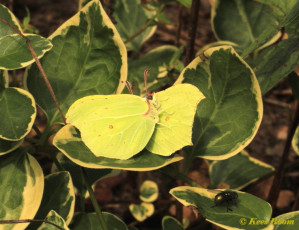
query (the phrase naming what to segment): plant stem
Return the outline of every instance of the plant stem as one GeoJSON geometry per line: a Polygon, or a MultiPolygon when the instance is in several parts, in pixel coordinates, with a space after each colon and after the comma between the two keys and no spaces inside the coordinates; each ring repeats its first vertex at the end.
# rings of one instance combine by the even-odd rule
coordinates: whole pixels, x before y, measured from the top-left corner
{"type": "Polygon", "coordinates": [[[33,128],[37,135],[37,136],[41,136],[42,134],[36,125],[37,124],[33,124],[33,128]]]}
{"type": "Polygon", "coordinates": [[[189,40],[186,48],[186,52],[185,63],[184,61],[185,66],[191,62],[194,58],[194,47],[196,36],[197,26],[198,22],[199,6],[200,0],[192,0],[191,12],[191,16],[190,21],[188,35],[189,33],[189,40]]]}
{"type": "Polygon", "coordinates": [[[85,212],[85,197],[83,193],[79,192],[79,208],[81,212],[85,212]]]}
{"type": "Polygon", "coordinates": [[[63,114],[56,97],[52,87],[46,75],[38,58],[30,42],[30,38],[29,40],[24,34],[17,30],[17,29],[4,19],[0,17],[0,21],[4,22],[6,24],[18,34],[23,38],[24,38],[29,49],[29,50],[33,57],[36,63],[36,64],[40,71],[47,87],[54,101],[57,108],[64,123],[66,124],[66,120],[63,114]]]}
{"type": "Polygon", "coordinates": [[[84,183],[87,189],[92,203],[96,213],[102,230],[108,230],[107,226],[104,220],[102,213],[95,196],[90,184],[88,181],[87,173],[83,167],[81,167],[80,166],[83,177],[84,183]]]}
{"type": "Polygon", "coordinates": [[[39,142],[39,144],[43,146],[43,144],[44,146],[48,138],[51,126],[50,126],[48,122],[43,132],[40,137],[39,142]]]}
{"type": "Polygon", "coordinates": [[[196,182],[184,174],[180,172],[176,169],[175,169],[171,166],[167,167],[166,167],[159,169],[159,171],[170,177],[174,179],[178,179],[183,181],[191,186],[196,187],[201,187],[201,188],[203,187],[196,182]]]}
{"type": "Polygon", "coordinates": [[[12,70],[11,73],[12,73],[11,77],[12,75],[12,81],[11,85],[14,87],[18,87],[19,83],[18,82],[16,70],[12,70]]]}
{"type": "Polygon", "coordinates": [[[177,176],[177,178],[190,185],[190,186],[203,188],[203,186],[202,186],[190,178],[184,174],[183,173],[179,173],[175,176],[177,176]]]}
{"type": "Polygon", "coordinates": [[[187,153],[184,154],[185,160],[185,164],[183,169],[183,173],[186,174],[187,174],[187,173],[191,167],[194,157],[193,154],[185,154],[187,153]]]}
{"type": "Polygon", "coordinates": [[[32,223],[41,222],[46,223],[52,225],[61,230],[63,230],[65,229],[49,221],[45,220],[39,220],[29,219],[25,219],[23,220],[0,220],[0,225],[3,224],[12,224],[25,223],[29,223],[27,222],[32,223]]]}
{"type": "Polygon", "coordinates": [[[129,42],[139,35],[145,30],[147,29],[150,24],[150,21],[147,21],[144,26],[140,28],[137,32],[124,41],[124,43],[128,43],[129,42]]]}
{"type": "Polygon", "coordinates": [[[280,160],[280,163],[276,171],[272,185],[271,189],[269,193],[267,201],[270,203],[273,209],[276,207],[276,203],[278,198],[285,170],[285,166],[289,155],[289,152],[292,140],[297,127],[299,123],[299,110],[298,101],[296,101],[296,111],[294,116],[293,121],[290,126],[286,142],[285,143],[283,154],[280,160]]]}
{"type": "Polygon", "coordinates": [[[55,165],[59,171],[66,171],[59,161],[57,159],[55,154],[53,153],[55,152],[49,151],[51,157],[55,165]]]}
{"type": "Polygon", "coordinates": [[[179,6],[178,22],[178,27],[176,33],[176,46],[179,47],[180,45],[180,39],[182,27],[182,15],[183,7],[181,3],[177,2],[177,3],[179,6]]]}

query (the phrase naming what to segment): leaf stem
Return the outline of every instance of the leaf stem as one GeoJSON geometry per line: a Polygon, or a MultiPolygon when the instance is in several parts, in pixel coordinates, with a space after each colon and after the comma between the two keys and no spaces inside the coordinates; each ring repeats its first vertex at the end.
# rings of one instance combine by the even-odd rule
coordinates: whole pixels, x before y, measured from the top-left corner
{"type": "Polygon", "coordinates": [[[30,39],[29,39],[21,32],[17,30],[17,29],[4,19],[0,17],[0,21],[4,22],[6,24],[18,34],[23,38],[24,38],[29,49],[29,50],[33,57],[36,63],[36,64],[40,71],[47,87],[54,101],[57,108],[64,123],[66,124],[66,120],[63,114],[56,97],[52,87],[49,81],[35,52],[30,42],[30,39]]]}
{"type": "Polygon", "coordinates": [[[103,217],[102,213],[95,196],[90,184],[88,181],[87,173],[83,167],[80,167],[82,172],[83,178],[84,183],[88,191],[91,201],[96,213],[102,230],[108,230],[106,223],[103,217]]]}
{"type": "Polygon", "coordinates": [[[267,201],[270,203],[273,209],[275,208],[279,193],[281,187],[282,181],[285,171],[285,166],[289,155],[291,143],[295,132],[297,127],[299,123],[299,104],[297,100],[296,102],[296,111],[292,122],[289,128],[289,130],[286,142],[284,147],[283,154],[280,160],[280,163],[276,171],[272,185],[271,189],[269,193],[267,201]]]}
{"type": "Polygon", "coordinates": [[[48,122],[44,130],[41,135],[39,140],[39,144],[43,146],[43,144],[44,146],[49,135],[50,129],[51,127],[49,123],[48,122]]]}

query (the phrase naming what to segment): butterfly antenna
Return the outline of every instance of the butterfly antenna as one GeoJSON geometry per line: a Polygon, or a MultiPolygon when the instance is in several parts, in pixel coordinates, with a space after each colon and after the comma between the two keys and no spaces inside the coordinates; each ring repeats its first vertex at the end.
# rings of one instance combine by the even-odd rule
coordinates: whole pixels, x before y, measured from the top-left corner
{"type": "Polygon", "coordinates": [[[146,69],[144,72],[144,85],[147,97],[146,95],[146,101],[148,105],[148,111],[143,115],[146,116],[150,113],[151,107],[151,103],[150,105],[149,99],[152,95],[150,94],[147,88],[147,75],[150,70],[151,69],[146,69]]]}
{"type": "Polygon", "coordinates": [[[148,97],[152,96],[151,95],[148,90],[147,85],[147,77],[148,73],[150,70],[151,69],[146,69],[144,72],[144,85],[147,96],[148,97]]]}
{"type": "Polygon", "coordinates": [[[129,81],[122,81],[122,84],[123,82],[126,86],[130,94],[133,94],[132,85],[129,81]]]}

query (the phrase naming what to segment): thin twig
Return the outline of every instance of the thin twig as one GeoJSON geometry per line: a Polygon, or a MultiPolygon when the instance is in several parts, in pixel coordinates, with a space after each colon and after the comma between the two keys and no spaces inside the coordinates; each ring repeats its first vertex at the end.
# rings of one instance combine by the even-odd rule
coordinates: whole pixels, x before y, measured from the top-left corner
{"type": "Polygon", "coordinates": [[[136,33],[131,36],[126,40],[125,39],[124,43],[128,43],[129,42],[139,35],[148,28],[150,23],[148,22],[150,21],[147,21],[144,26],[139,29],[136,33]]]}
{"type": "Polygon", "coordinates": [[[65,124],[66,124],[66,120],[63,114],[56,97],[52,87],[46,75],[38,58],[30,42],[30,41],[24,34],[17,30],[17,29],[4,19],[0,17],[0,21],[4,22],[6,24],[18,34],[23,38],[24,38],[29,49],[29,50],[33,57],[42,75],[48,89],[54,101],[62,119],[65,124]]]}
{"type": "Polygon", "coordinates": [[[129,42],[133,39],[139,35],[149,27],[154,25],[156,22],[156,18],[159,13],[163,10],[165,5],[163,4],[161,4],[154,17],[146,21],[144,25],[142,27],[126,40],[125,39],[124,43],[128,43],[129,42]]]}
{"type": "Polygon", "coordinates": [[[24,219],[22,220],[0,220],[0,225],[3,224],[11,224],[26,223],[32,223],[41,222],[46,223],[52,225],[61,230],[63,230],[65,229],[49,221],[45,220],[40,220],[28,219],[24,219]]]}
{"type": "Polygon", "coordinates": [[[299,123],[299,109],[298,102],[296,102],[296,111],[288,133],[287,139],[285,143],[283,154],[280,160],[280,163],[276,171],[275,175],[270,192],[267,200],[271,205],[273,209],[276,207],[276,204],[281,186],[283,177],[284,177],[285,167],[289,154],[289,152],[292,140],[297,127],[299,123]]]}
{"type": "Polygon", "coordinates": [[[185,66],[191,62],[194,58],[195,54],[194,50],[194,46],[196,37],[197,26],[198,24],[198,20],[199,6],[200,0],[192,0],[191,13],[190,23],[189,28],[189,33],[188,31],[189,36],[189,40],[186,49],[185,66]]]}

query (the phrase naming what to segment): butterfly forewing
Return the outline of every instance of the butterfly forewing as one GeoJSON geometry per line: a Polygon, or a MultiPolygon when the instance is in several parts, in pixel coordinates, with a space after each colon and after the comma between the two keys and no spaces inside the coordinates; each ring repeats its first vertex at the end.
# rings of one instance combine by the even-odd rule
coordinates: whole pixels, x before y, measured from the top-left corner
{"type": "Polygon", "coordinates": [[[192,126],[197,105],[204,97],[202,93],[194,86],[190,84],[180,84],[169,88],[154,95],[154,99],[153,106],[158,109],[159,119],[152,137],[146,147],[150,152],[161,155],[168,156],[187,145],[192,145],[192,126]]]}
{"type": "Polygon", "coordinates": [[[158,115],[155,108],[149,108],[148,104],[143,98],[132,95],[126,95],[103,95],[89,96],[76,101],[70,108],[67,114],[67,122],[70,123],[79,129],[83,141],[90,150],[97,156],[120,159],[127,159],[133,156],[139,152],[145,147],[153,133],[155,125],[158,121],[158,115]]]}

